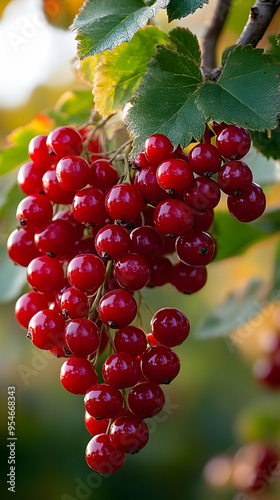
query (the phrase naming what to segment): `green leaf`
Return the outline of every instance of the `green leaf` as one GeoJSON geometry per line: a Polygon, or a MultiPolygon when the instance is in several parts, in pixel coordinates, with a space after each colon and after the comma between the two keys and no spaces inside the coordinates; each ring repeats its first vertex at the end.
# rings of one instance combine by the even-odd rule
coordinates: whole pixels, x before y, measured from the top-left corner
{"type": "Polygon", "coordinates": [[[230,46],[229,46],[223,51],[221,61],[223,66],[224,66],[228,57],[228,56],[237,46],[238,45],[234,44],[230,46]]]}
{"type": "Polygon", "coordinates": [[[123,107],[126,102],[134,95],[136,89],[141,81],[143,76],[147,69],[147,65],[154,53],[156,45],[168,41],[168,36],[157,27],[147,26],[136,33],[130,42],[125,42],[111,52],[108,51],[104,53],[101,64],[98,67],[94,82],[94,96],[96,109],[102,116],[106,116],[123,107]]]}
{"type": "Polygon", "coordinates": [[[280,50],[279,39],[279,35],[273,36],[275,35],[272,35],[268,37],[268,39],[270,43],[270,47],[267,52],[272,56],[274,60],[279,62],[280,60],[280,50]]]}
{"type": "Polygon", "coordinates": [[[261,154],[267,158],[272,158],[276,160],[280,158],[280,128],[272,129],[269,134],[268,131],[260,132],[250,131],[250,133],[254,146],[261,154]]]}
{"type": "Polygon", "coordinates": [[[196,37],[189,32],[178,28],[170,33],[170,47],[159,47],[154,58],[148,65],[148,70],[138,88],[138,93],[132,100],[132,107],[128,113],[127,122],[132,135],[135,139],[133,155],[140,151],[146,139],[154,133],[163,133],[171,140],[175,148],[179,143],[183,147],[187,146],[193,137],[198,139],[203,135],[205,128],[205,118],[202,112],[198,109],[195,101],[197,92],[201,84],[200,61],[200,54],[198,49],[194,49],[194,58],[183,54],[185,48],[188,54],[188,43],[192,43],[193,47],[197,47],[196,37]],[[176,46],[177,50],[171,50],[176,46]]]}
{"type": "Polygon", "coordinates": [[[112,50],[123,42],[130,41],[135,33],[146,24],[149,19],[154,17],[159,11],[168,5],[169,0],[158,0],[148,7],[143,0],[88,0],[75,19],[73,25],[73,29],[77,31],[78,49],[78,55],[82,59],[100,52],[107,50],[112,50]]]}
{"type": "Polygon", "coordinates": [[[247,46],[237,46],[228,56],[225,66],[217,83],[208,82],[203,85],[198,92],[197,101],[200,108],[205,114],[207,118],[220,122],[225,121],[226,123],[239,125],[252,130],[264,130],[265,128],[272,129],[277,125],[277,115],[280,111],[279,102],[279,66],[273,63],[271,56],[263,53],[262,49],[254,49],[249,45],[247,46]]]}
{"type": "Polygon", "coordinates": [[[278,292],[278,296],[279,295],[280,287],[280,244],[278,241],[278,243],[276,246],[275,258],[274,269],[274,274],[273,272],[274,280],[272,289],[278,292]]]}
{"type": "Polygon", "coordinates": [[[80,125],[87,121],[90,115],[93,104],[93,96],[91,90],[80,90],[78,91],[67,91],[61,96],[54,109],[48,112],[48,116],[54,120],[56,126],[73,125],[80,125]]]}
{"type": "Polygon", "coordinates": [[[199,324],[196,330],[196,338],[201,339],[207,339],[220,337],[228,334],[243,324],[248,322],[251,318],[258,314],[262,308],[260,296],[265,282],[258,280],[252,280],[242,293],[238,292],[230,294],[225,301],[221,304],[199,324]]]}
{"type": "Polygon", "coordinates": [[[170,22],[176,19],[180,19],[189,15],[190,14],[194,13],[198,8],[202,8],[204,4],[208,3],[210,1],[208,0],[170,0],[167,10],[169,22],[170,22]]]}

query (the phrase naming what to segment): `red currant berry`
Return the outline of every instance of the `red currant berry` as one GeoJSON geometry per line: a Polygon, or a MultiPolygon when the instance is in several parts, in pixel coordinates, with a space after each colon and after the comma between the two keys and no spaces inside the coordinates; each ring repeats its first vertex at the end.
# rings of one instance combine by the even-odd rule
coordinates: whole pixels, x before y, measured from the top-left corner
{"type": "Polygon", "coordinates": [[[127,183],[123,183],[113,187],[108,193],[106,197],[105,203],[106,209],[109,215],[114,219],[120,221],[130,222],[138,216],[143,208],[144,204],[142,196],[139,192],[133,185],[127,183]]]}
{"type": "Polygon", "coordinates": [[[184,191],[184,200],[187,204],[193,208],[201,211],[206,210],[212,209],[218,205],[221,196],[220,189],[217,183],[212,179],[205,177],[198,177],[193,180],[188,189],[184,191]]]}
{"type": "Polygon", "coordinates": [[[46,143],[49,150],[50,154],[54,154],[59,159],[65,156],[70,155],[80,155],[82,151],[83,147],[83,143],[82,138],[79,132],[73,128],[64,126],[66,127],[59,127],[55,129],[48,135],[46,143]]]}
{"type": "Polygon", "coordinates": [[[50,156],[48,147],[46,143],[48,137],[44,135],[40,135],[32,138],[29,144],[28,153],[31,159],[36,165],[40,170],[42,174],[46,171],[53,162],[53,158],[50,156]]]}
{"type": "Polygon", "coordinates": [[[164,394],[160,386],[154,383],[147,381],[139,383],[130,390],[128,396],[128,403],[130,411],[136,416],[141,419],[150,418],[158,414],[162,409],[164,405],[165,401],[164,394]]]}
{"type": "Polygon", "coordinates": [[[150,280],[148,284],[149,287],[162,286],[170,282],[172,269],[172,264],[168,258],[160,256],[151,263],[151,275],[150,280]]]}
{"type": "Polygon", "coordinates": [[[238,160],[244,157],[248,152],[250,148],[251,144],[251,140],[249,132],[245,129],[241,127],[233,125],[227,127],[222,129],[217,136],[216,140],[216,144],[219,151],[221,155],[227,159],[232,160],[238,160]]]}
{"type": "Polygon", "coordinates": [[[31,261],[35,258],[40,256],[40,253],[37,249],[34,242],[34,233],[21,228],[19,229],[15,229],[9,236],[7,243],[7,251],[10,259],[15,263],[24,267],[27,267],[31,261]]]}
{"type": "Polygon", "coordinates": [[[193,208],[194,220],[193,229],[203,231],[208,231],[212,224],[214,219],[214,213],[213,209],[202,211],[197,210],[193,208]]]}
{"type": "Polygon", "coordinates": [[[135,253],[129,253],[116,261],[114,268],[114,276],[119,285],[124,288],[128,290],[134,291],[142,289],[148,283],[150,279],[150,275],[151,271],[150,266],[147,260],[143,255],[135,253]]]}
{"type": "Polygon", "coordinates": [[[88,184],[89,178],[89,166],[87,162],[82,157],[72,155],[63,157],[58,163],[56,167],[56,174],[58,182],[61,188],[65,190],[70,192],[77,191],[83,188],[88,184]]]}
{"type": "Polygon", "coordinates": [[[141,170],[142,168],[146,168],[150,166],[151,166],[151,164],[147,159],[144,152],[143,151],[139,153],[135,159],[132,165],[132,168],[135,170],[141,170]]]}
{"type": "MultiPolygon", "coordinates": [[[[159,345],[150,347],[143,355],[141,361],[141,368],[144,376],[151,382],[158,384],[168,384],[178,375],[180,368],[180,362],[177,354],[168,347],[164,345],[159,345]]],[[[164,332],[162,337],[167,338],[166,332],[164,332]]],[[[162,328],[161,334],[163,330],[162,328]]]]}
{"type": "Polygon", "coordinates": [[[130,251],[143,255],[147,260],[151,261],[158,257],[163,253],[164,247],[164,240],[162,236],[157,232],[155,228],[147,225],[140,227],[133,230],[130,235],[130,251]]]}
{"type": "Polygon", "coordinates": [[[159,185],[156,177],[157,167],[153,165],[149,165],[151,166],[143,168],[136,173],[134,180],[134,184],[137,189],[142,195],[144,200],[149,203],[156,206],[159,202],[164,200],[168,198],[168,195],[159,185]]]}
{"type": "Polygon", "coordinates": [[[56,170],[57,169],[53,168],[46,171],[42,179],[42,184],[45,195],[50,200],[54,203],[59,204],[71,204],[73,200],[74,194],[75,196],[75,191],[66,191],[60,187],[57,178],[56,174],[56,170]]]}
{"type": "Polygon", "coordinates": [[[109,190],[116,184],[118,183],[119,176],[117,171],[110,163],[110,161],[103,159],[99,159],[90,164],[89,183],[93,186],[99,189],[105,193],[109,190]]]}
{"type": "Polygon", "coordinates": [[[239,221],[244,222],[250,222],[260,217],[263,213],[265,209],[266,205],[266,198],[264,193],[262,189],[259,185],[252,183],[252,187],[237,197],[233,195],[229,196],[227,202],[229,211],[232,216],[239,221]]]}
{"type": "Polygon", "coordinates": [[[36,229],[50,221],[52,217],[53,211],[52,205],[49,199],[43,195],[39,194],[28,196],[21,201],[18,206],[16,216],[19,223],[24,229],[36,231],[36,229]]]}
{"type": "Polygon", "coordinates": [[[222,169],[218,172],[217,181],[219,186],[226,194],[231,195],[239,195],[251,187],[253,179],[252,173],[250,169],[247,164],[241,161],[229,161],[223,165],[222,169]]]}
{"type": "Polygon", "coordinates": [[[44,350],[48,350],[57,345],[61,343],[63,337],[65,325],[65,321],[63,317],[58,313],[52,310],[48,309],[43,309],[45,310],[38,311],[31,319],[28,326],[28,332],[27,336],[32,342],[35,346],[39,348],[44,350]]]}
{"type": "Polygon", "coordinates": [[[109,419],[117,417],[123,406],[123,398],[119,390],[111,385],[101,384],[96,384],[88,389],[84,399],[84,402],[86,410],[90,415],[97,419],[109,419]]]}
{"type": "Polygon", "coordinates": [[[36,258],[31,261],[27,268],[27,281],[35,290],[43,293],[58,290],[63,282],[64,276],[64,272],[62,264],[60,263],[58,259],[47,256],[41,256],[36,258]]]}
{"type": "Polygon", "coordinates": [[[61,368],[60,377],[61,383],[64,388],[71,393],[80,395],[84,395],[90,387],[98,383],[98,378],[95,370],[93,366],[87,359],[83,358],[76,357],[72,357],[66,360],[61,368]]]}
{"type": "Polygon", "coordinates": [[[224,122],[219,123],[215,121],[210,121],[210,124],[213,130],[216,135],[223,129],[227,127],[229,125],[224,122]]]}
{"type": "Polygon", "coordinates": [[[49,352],[55,356],[55,357],[59,358],[64,357],[62,358],[67,358],[71,357],[71,353],[68,353],[66,348],[63,342],[59,344],[50,349],[49,352]]]}
{"type": "Polygon", "coordinates": [[[191,151],[189,155],[189,163],[193,171],[198,175],[211,176],[219,171],[221,167],[222,158],[218,150],[213,144],[202,143],[195,146],[191,151]]]}
{"type": "Polygon", "coordinates": [[[17,176],[17,181],[18,185],[23,192],[27,195],[31,195],[36,194],[41,192],[43,188],[42,185],[42,178],[43,174],[32,161],[28,162],[21,166],[17,176]]]}
{"type": "Polygon", "coordinates": [[[70,317],[71,319],[84,318],[88,315],[89,309],[87,295],[82,291],[72,287],[70,287],[63,292],[60,299],[60,306],[64,316],[66,317],[70,317]]]}
{"type": "Polygon", "coordinates": [[[100,258],[92,254],[82,254],[73,258],[69,264],[67,270],[67,276],[68,280],[71,285],[79,290],[92,294],[94,294],[102,284],[105,278],[105,268],[104,264],[100,258]]]}
{"type": "Polygon", "coordinates": [[[86,428],[91,435],[94,436],[98,434],[106,433],[109,423],[110,419],[97,420],[93,417],[86,411],[85,414],[85,424],[86,428]]]}
{"type": "Polygon", "coordinates": [[[170,281],[174,288],[181,292],[185,294],[191,294],[196,292],[203,288],[207,280],[207,267],[203,266],[198,267],[186,265],[180,262],[174,266],[171,275],[171,279],[170,281]]]}
{"type": "Polygon", "coordinates": [[[34,241],[37,248],[41,253],[44,253],[53,257],[62,257],[66,255],[71,252],[72,242],[72,228],[70,224],[62,220],[58,219],[50,222],[43,226],[38,229],[34,236],[34,241]]]}
{"type": "Polygon", "coordinates": [[[188,320],[184,313],[178,309],[172,308],[162,308],[156,312],[151,321],[151,332],[154,338],[160,343],[164,345],[169,347],[173,347],[180,344],[188,337],[190,329],[190,325],[188,320]]]}
{"type": "Polygon", "coordinates": [[[161,343],[157,341],[151,333],[149,333],[148,335],[147,333],[148,341],[151,347],[152,346],[161,345],[161,343]]]}
{"type": "Polygon", "coordinates": [[[103,365],[102,370],[102,374],[105,382],[119,389],[123,389],[135,385],[139,381],[140,375],[140,366],[138,361],[131,355],[125,352],[119,352],[113,354],[109,356],[103,365]]]}
{"type": "Polygon", "coordinates": [[[137,311],[137,305],[135,300],[132,294],[125,290],[118,289],[109,292],[103,296],[99,303],[98,310],[99,316],[102,322],[109,326],[111,328],[117,329],[121,327],[129,325],[134,319],[136,315],[137,311]]]}
{"type": "Polygon", "coordinates": [[[133,416],[121,416],[116,419],[113,423],[110,429],[110,442],[114,449],[121,451],[125,453],[129,453],[134,454],[141,450],[147,443],[149,438],[149,430],[147,424],[142,420],[137,417],[133,416]]]}
{"type": "Polygon", "coordinates": [[[86,450],[86,459],[87,463],[93,470],[102,474],[110,474],[116,471],[123,465],[125,458],[125,454],[114,449],[111,445],[109,435],[105,434],[100,434],[93,437],[88,444],[86,450]]]}
{"type": "Polygon", "coordinates": [[[163,235],[174,236],[178,236],[187,233],[192,228],[193,224],[193,213],[191,208],[184,202],[180,200],[176,199],[171,199],[169,200],[165,200],[158,204],[155,210],[154,215],[154,222],[156,229],[159,233],[163,235]]]}
{"type": "Polygon", "coordinates": [[[201,231],[196,230],[192,230],[186,235],[180,236],[176,241],[176,250],[178,257],[180,261],[187,265],[196,266],[204,266],[210,263],[213,258],[215,249],[215,243],[212,237],[208,233],[201,231]]]}
{"type": "Polygon", "coordinates": [[[65,209],[66,210],[59,211],[53,218],[53,220],[62,220],[70,224],[72,229],[72,240],[75,242],[79,241],[83,236],[84,230],[84,226],[77,221],[74,217],[72,211],[65,209]]]}
{"type": "Polygon", "coordinates": [[[116,331],[114,339],[114,345],[117,352],[123,352],[128,353],[133,356],[138,356],[142,354],[146,350],[147,346],[147,339],[145,334],[143,330],[137,327],[133,326],[126,326],[116,331]]]}
{"type": "Polygon", "coordinates": [[[155,165],[159,165],[163,161],[168,158],[173,150],[173,147],[169,139],[165,135],[161,134],[154,134],[148,138],[145,143],[144,153],[149,162],[155,165]]]}
{"type": "Polygon", "coordinates": [[[83,224],[94,225],[104,223],[108,216],[105,207],[105,197],[102,191],[94,187],[90,187],[82,189],[75,194],[73,201],[73,214],[77,221],[83,224]]]}
{"type": "Polygon", "coordinates": [[[95,247],[100,257],[107,260],[114,260],[119,258],[127,254],[129,250],[130,240],[128,231],[124,227],[112,224],[109,224],[100,229],[95,238],[95,247]]]}
{"type": "Polygon", "coordinates": [[[181,192],[188,187],[193,179],[193,173],[189,163],[181,159],[174,158],[166,160],[159,165],[157,169],[156,174],[157,181],[160,187],[166,191],[170,195],[176,192],[181,192]]]}
{"type": "Polygon", "coordinates": [[[21,296],[17,301],[15,307],[15,314],[16,318],[20,325],[27,329],[30,321],[33,316],[38,312],[44,309],[48,309],[48,301],[44,294],[42,294],[35,292],[28,292],[21,296]]]}
{"type": "Polygon", "coordinates": [[[72,354],[76,356],[81,358],[86,357],[96,352],[99,346],[100,342],[100,334],[99,329],[96,324],[92,321],[88,319],[83,318],[79,318],[69,322],[66,328],[65,333],[65,340],[66,346],[72,354]]]}

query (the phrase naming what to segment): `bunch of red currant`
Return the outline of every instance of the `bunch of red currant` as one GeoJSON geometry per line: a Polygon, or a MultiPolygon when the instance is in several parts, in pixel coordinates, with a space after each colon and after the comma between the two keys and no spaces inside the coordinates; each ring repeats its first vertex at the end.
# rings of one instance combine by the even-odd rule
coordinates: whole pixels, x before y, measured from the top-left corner
{"type": "MultiPolygon", "coordinates": [[[[181,344],[189,334],[189,321],[180,310],[165,307],[152,316],[150,334],[144,332],[139,306],[145,303],[140,291],[144,287],[160,286],[169,282],[180,292],[193,293],[203,288],[207,278],[206,266],[214,259],[216,243],[206,231],[210,228],[222,190],[228,195],[228,204],[231,214],[239,220],[248,222],[261,215],[265,207],[265,197],[261,188],[253,183],[250,168],[240,160],[250,149],[250,136],[244,128],[233,126],[219,126],[220,130],[216,138],[217,147],[206,141],[195,145],[188,156],[178,147],[175,151],[168,138],[160,134],[151,136],[125,176],[121,176],[113,165],[113,158],[106,158],[93,131],[88,126],[80,131],[70,127],[59,127],[46,136],[35,136],[29,144],[30,161],[20,168],[17,183],[27,196],[18,204],[17,217],[20,228],[15,230],[8,239],[8,254],[15,263],[27,267],[27,280],[31,290],[16,302],[16,316],[20,324],[28,330],[27,336],[37,348],[48,350],[59,356],[68,357],[61,369],[61,382],[64,388],[75,394],[85,395],[86,427],[93,436],[86,449],[86,458],[90,467],[101,473],[110,473],[120,468],[124,461],[125,453],[136,453],[147,443],[149,434],[145,419],[155,416],[164,406],[164,393],[159,385],[170,383],[178,374],[180,367],[179,358],[171,348],[181,344]],[[109,341],[111,352],[102,367],[103,382],[99,384],[95,366],[109,341]],[[174,265],[165,255],[176,252],[179,262],[174,265]],[[210,177],[217,173],[217,181],[210,177]],[[137,326],[131,325],[137,317],[137,326]]],[[[126,154],[123,163],[129,166],[126,154]]]]}

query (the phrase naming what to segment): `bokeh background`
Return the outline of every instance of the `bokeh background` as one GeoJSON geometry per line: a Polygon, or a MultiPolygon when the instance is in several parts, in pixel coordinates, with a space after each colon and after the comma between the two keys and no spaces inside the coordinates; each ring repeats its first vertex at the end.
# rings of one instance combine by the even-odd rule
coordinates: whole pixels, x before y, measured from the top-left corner
{"type": "MultiPolygon", "coordinates": [[[[280,327],[280,316],[277,301],[270,301],[255,319],[230,337],[205,340],[197,339],[204,319],[234,291],[242,306],[244,290],[252,280],[261,280],[267,288],[271,287],[275,272],[275,257],[278,240],[278,233],[250,247],[239,256],[212,263],[209,267],[209,279],[205,289],[192,296],[180,295],[169,285],[153,290],[144,290],[143,295],[154,310],[168,305],[182,309],[190,319],[192,329],[190,337],[183,346],[175,349],[181,360],[181,373],[165,391],[167,404],[162,413],[150,422],[151,441],[139,454],[127,457],[125,466],[112,476],[102,477],[92,472],[86,465],[83,452],[90,437],[84,426],[83,398],[66,392],[59,383],[59,371],[63,361],[33,347],[14,318],[14,303],[20,292],[24,271],[7,262],[5,246],[8,235],[16,226],[15,209],[21,194],[11,189],[18,172],[14,170],[0,178],[0,223],[1,231],[0,276],[0,309],[1,437],[1,498],[8,498],[14,494],[7,492],[6,481],[7,467],[7,385],[16,385],[16,498],[33,500],[37,499],[68,500],[128,498],[151,500],[155,498],[199,500],[248,500],[248,496],[237,496],[237,492],[227,485],[227,471],[222,468],[205,473],[205,465],[214,455],[233,455],[244,443],[256,440],[270,441],[280,448],[280,407],[279,392],[263,388],[253,380],[252,365],[260,354],[264,336],[280,327]],[[215,489],[210,483],[223,484],[215,489]]],[[[70,24],[81,1],[45,1],[45,15],[40,0],[0,1],[0,48],[1,66],[0,89],[0,147],[8,146],[6,137],[13,130],[31,121],[46,108],[52,108],[64,91],[87,88],[77,77],[75,59],[76,44],[72,32],[63,29],[70,24]]],[[[218,53],[235,42],[246,21],[251,0],[235,0],[219,42],[218,53]]],[[[214,5],[214,1],[178,24],[187,26],[201,38],[214,5]]],[[[280,172],[276,162],[266,160],[251,149],[246,160],[259,175],[270,169],[280,172]]],[[[279,478],[275,477],[270,489],[257,496],[260,500],[275,500],[280,497],[279,478]]],[[[278,207],[280,190],[277,184],[266,187],[269,207],[278,207]]],[[[166,16],[161,12],[156,20],[163,30],[174,28],[175,22],[168,26],[166,16]]],[[[238,234],[228,234],[227,245],[235,245],[238,234]]],[[[279,23],[279,15],[270,28],[268,33],[276,33],[279,23]]],[[[240,308],[241,319],[246,322],[246,313],[240,308]]],[[[145,315],[144,320],[148,331],[150,317],[145,315]]],[[[260,46],[267,47],[266,37],[260,46]]]]}

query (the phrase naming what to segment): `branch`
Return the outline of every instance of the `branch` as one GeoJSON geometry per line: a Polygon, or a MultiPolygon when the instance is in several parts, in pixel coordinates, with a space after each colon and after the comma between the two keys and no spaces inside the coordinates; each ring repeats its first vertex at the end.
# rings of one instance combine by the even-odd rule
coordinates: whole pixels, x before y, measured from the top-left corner
{"type": "Polygon", "coordinates": [[[216,67],[216,48],[217,42],[225,22],[228,13],[231,5],[231,0],[217,0],[215,9],[214,11],[205,35],[202,46],[202,66],[204,72],[209,72],[216,67]]]}

